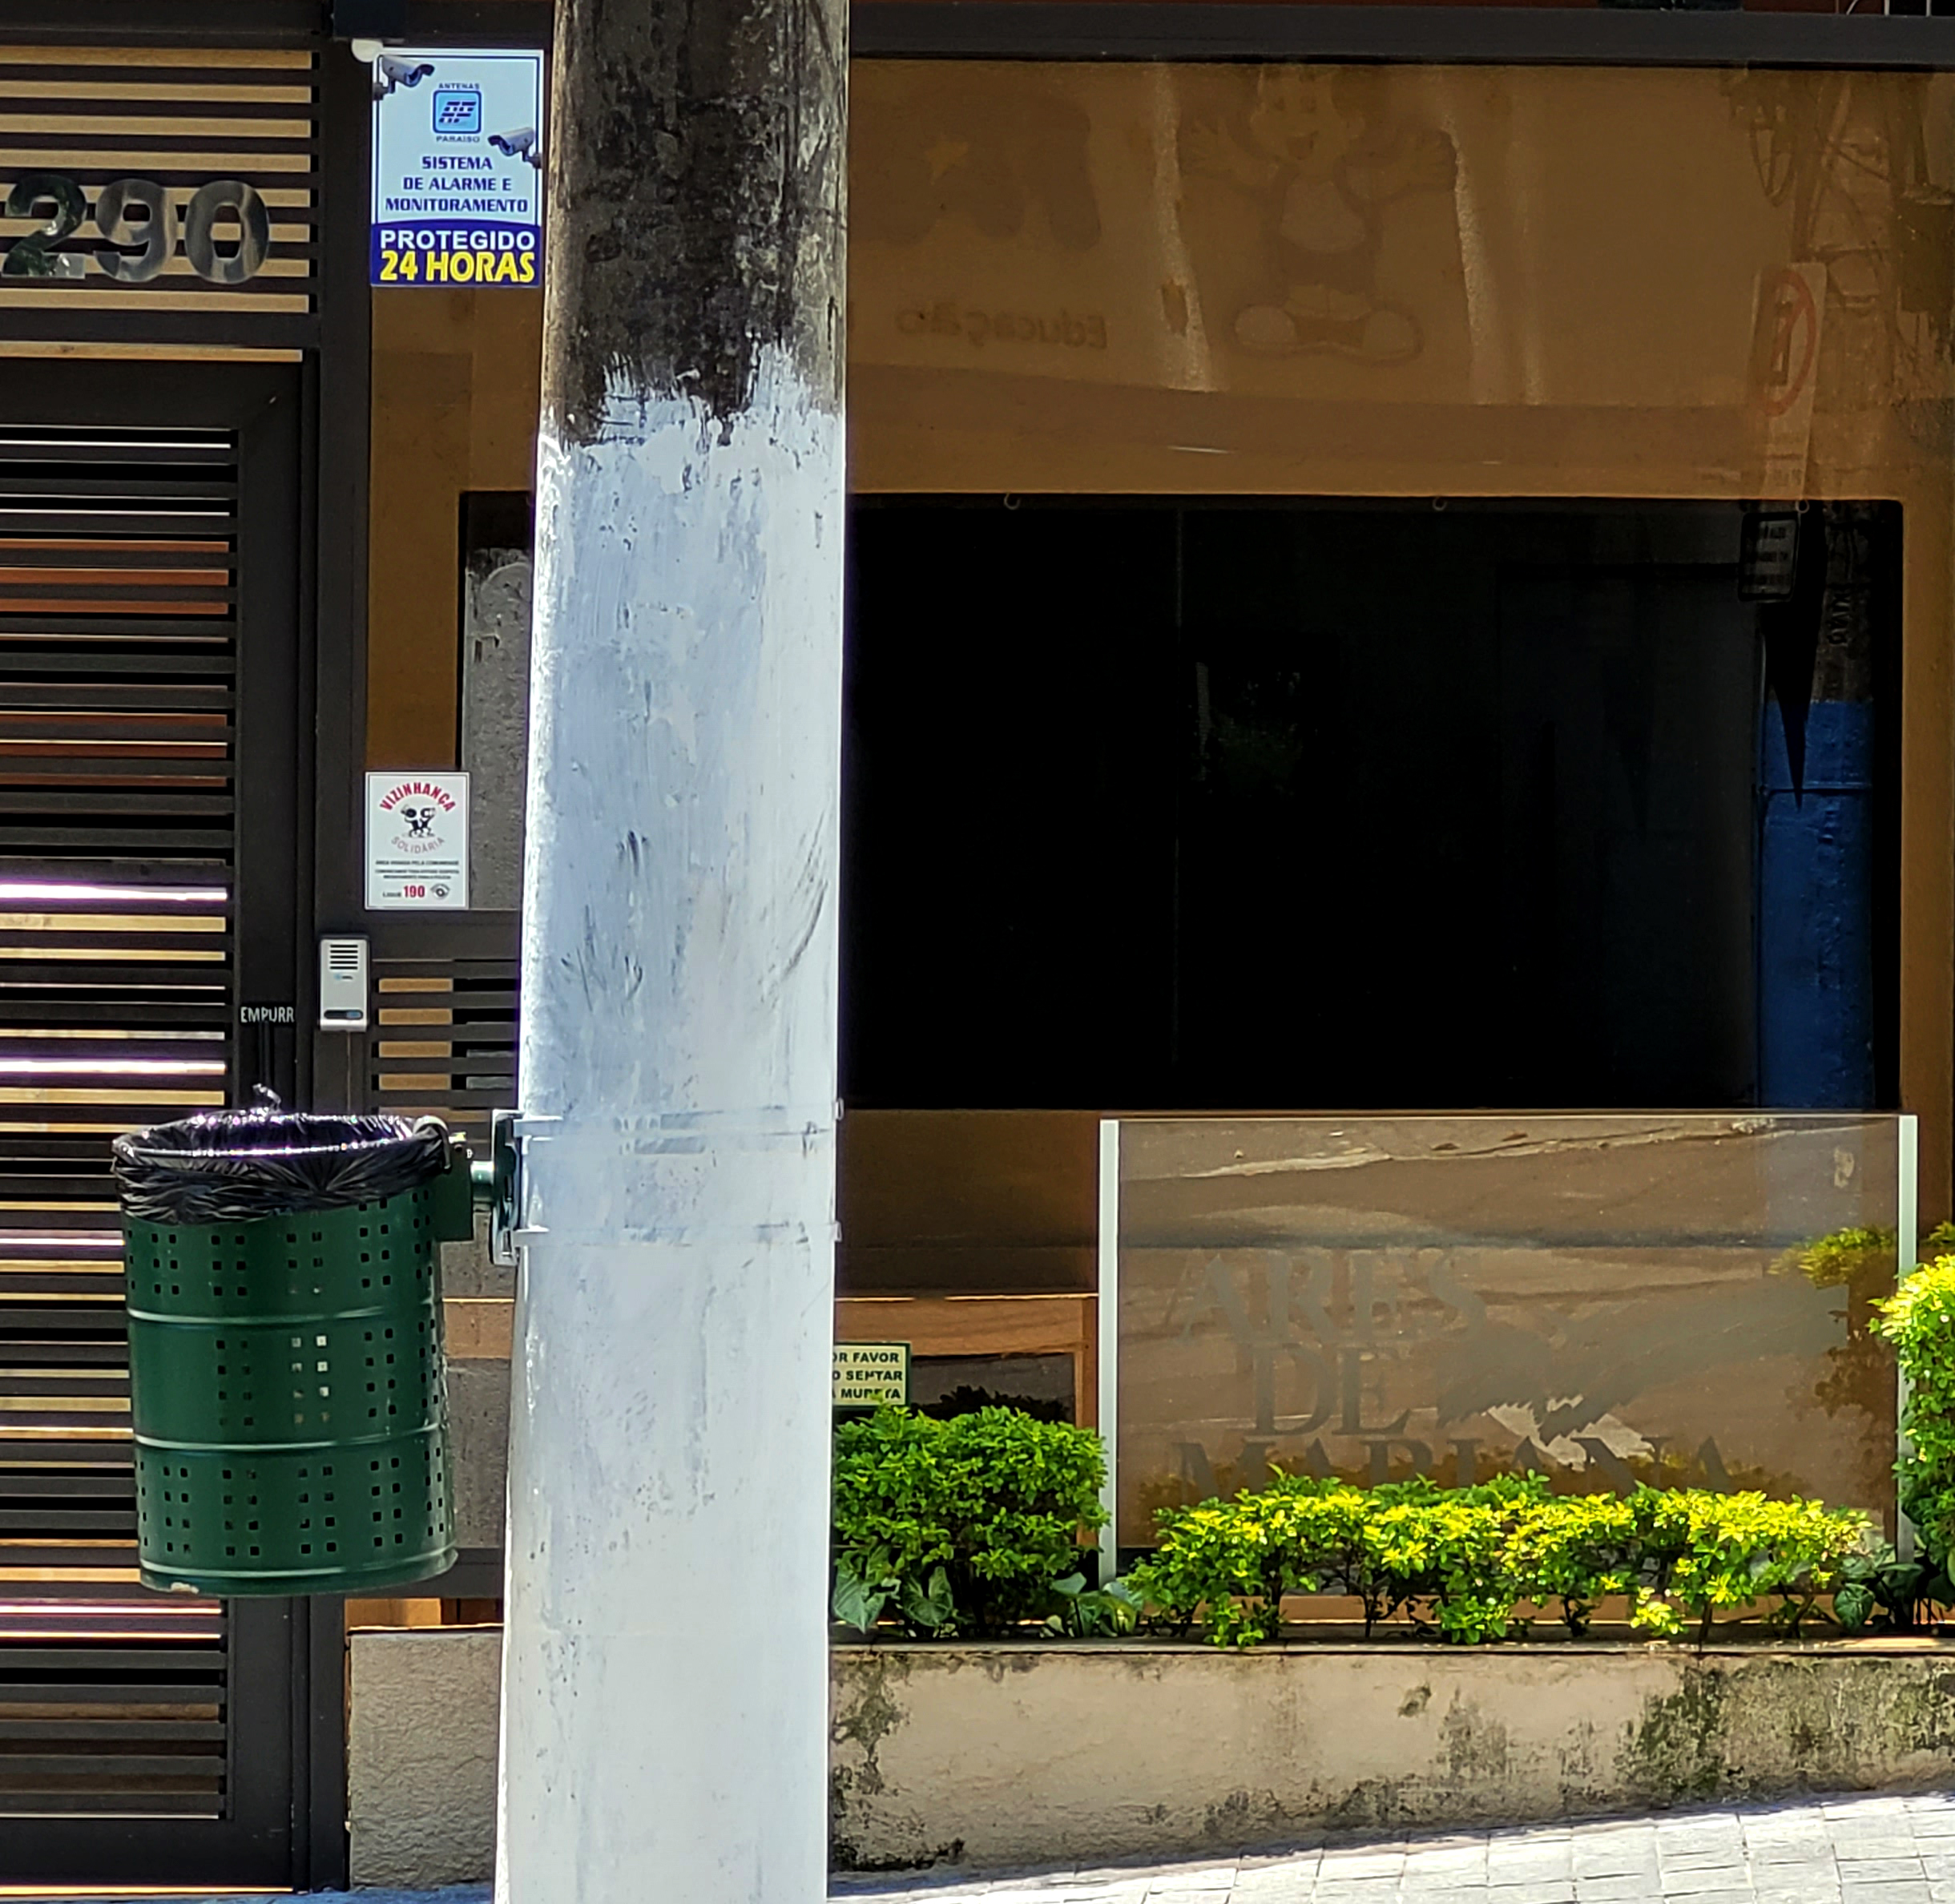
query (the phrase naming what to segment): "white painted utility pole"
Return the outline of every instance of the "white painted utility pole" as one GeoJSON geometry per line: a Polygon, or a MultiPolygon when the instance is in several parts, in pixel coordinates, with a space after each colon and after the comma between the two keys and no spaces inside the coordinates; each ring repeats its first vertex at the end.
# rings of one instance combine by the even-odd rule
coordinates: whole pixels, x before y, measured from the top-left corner
{"type": "Polygon", "coordinates": [[[552,119],[522,974],[521,1104],[530,1117],[528,1244],[516,1313],[497,1898],[506,1904],[809,1904],[825,1894],[827,1551],[832,1295],[842,529],[845,12],[841,0],[558,0],[552,119]]]}

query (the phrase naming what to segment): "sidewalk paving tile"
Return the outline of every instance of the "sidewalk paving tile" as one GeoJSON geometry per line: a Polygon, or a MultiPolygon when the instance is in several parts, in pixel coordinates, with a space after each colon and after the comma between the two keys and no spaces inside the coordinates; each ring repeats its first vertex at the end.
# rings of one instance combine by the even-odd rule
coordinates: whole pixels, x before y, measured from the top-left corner
{"type": "MultiPolygon", "coordinates": [[[[1330,1838],[1308,1833],[1295,1846],[1178,1860],[1140,1859],[1036,1871],[982,1872],[960,1867],[901,1874],[836,1874],[828,1894],[839,1904],[1955,1904],[1955,1792],[1852,1796],[1495,1829],[1330,1838]]],[[[361,1891],[347,1904],[491,1904],[486,1885],[431,1892],[361,1891]]],[[[228,1893],[180,1904],[284,1904],[267,1894],[228,1893]]],[[[124,1904],[107,1891],[88,1904],[124,1904]]]]}
{"type": "Polygon", "coordinates": [[[1751,1858],[1772,1862],[1800,1862],[1815,1846],[1829,1850],[1833,1841],[1821,1823],[1781,1824],[1775,1821],[1771,1827],[1746,1832],[1745,1846],[1751,1858]]]}
{"type": "Polygon", "coordinates": [[[1494,1838],[1486,1846],[1489,1870],[1512,1872],[1516,1874],[1563,1875],[1572,1873],[1576,1867],[1574,1848],[1571,1844],[1530,1844],[1494,1838]]]}
{"type": "Polygon", "coordinates": [[[1320,1833],[1302,1837],[1288,1845],[1243,1851],[1235,1861],[1238,1875],[1266,1866],[1288,1866],[1307,1858],[1315,1858],[1325,1847],[1324,1836],[1320,1833]]]}
{"type": "MultiPolygon", "coordinates": [[[[1054,1904],[1054,1893],[1050,1889],[1037,1888],[1006,1882],[993,1889],[961,1894],[961,1898],[982,1898],[983,1904],[1054,1904]]],[[[960,1899],[960,1893],[932,1893],[923,1894],[917,1903],[937,1904],[939,1899],[960,1899]]]]}
{"type": "Polygon", "coordinates": [[[1654,1851],[1645,1852],[1630,1846],[1614,1855],[1585,1858],[1578,1856],[1574,1864],[1574,1874],[1578,1878],[1597,1879],[1622,1878],[1636,1879],[1655,1888],[1659,1876],[1659,1863],[1654,1851]]]}
{"type": "Polygon", "coordinates": [[[1460,1882],[1469,1878],[1482,1882],[1489,1867],[1489,1855],[1485,1846],[1453,1847],[1435,1850],[1415,1850],[1408,1854],[1405,1867],[1407,1878],[1434,1881],[1445,1878],[1460,1882]]]}
{"type": "Polygon", "coordinates": [[[1659,1840],[1655,1828],[1646,1824],[1619,1824],[1608,1833],[1577,1836],[1570,1841],[1570,1851],[1578,1861],[1598,1856],[1618,1854],[1626,1847],[1635,1847],[1654,1857],[1659,1840]]]}
{"type": "Polygon", "coordinates": [[[1745,1846],[1737,1842],[1700,1848],[1678,1849],[1659,1841],[1659,1857],[1661,1870],[1666,1874],[1710,1870],[1742,1869],[1745,1866],[1747,1855],[1745,1846]]]}
{"type": "Polygon", "coordinates": [[[1661,1896],[1667,1899],[1684,1899],[1713,1896],[1733,1890],[1751,1890],[1751,1878],[1747,1869],[1741,1861],[1735,1863],[1727,1862],[1714,1866],[1696,1866],[1678,1870],[1666,1865],[1660,1875],[1661,1896]]]}
{"type": "Polygon", "coordinates": [[[1660,1893],[1656,1890],[1654,1875],[1612,1875],[1606,1877],[1583,1877],[1578,1874],[1574,1882],[1578,1904],[1647,1904],[1647,1901],[1660,1893]]]}
{"type": "Polygon", "coordinates": [[[1317,1853],[1301,1854],[1281,1862],[1245,1867],[1239,1870],[1230,1898],[1248,1900],[1260,1898],[1265,1891],[1293,1886],[1300,1882],[1314,1882],[1320,1864],[1317,1853]]]}
{"type": "Polygon", "coordinates": [[[1330,1850],[1324,1853],[1319,1869],[1320,1881],[1384,1878],[1397,1880],[1403,1873],[1406,1862],[1406,1853],[1397,1850],[1330,1850]]]}

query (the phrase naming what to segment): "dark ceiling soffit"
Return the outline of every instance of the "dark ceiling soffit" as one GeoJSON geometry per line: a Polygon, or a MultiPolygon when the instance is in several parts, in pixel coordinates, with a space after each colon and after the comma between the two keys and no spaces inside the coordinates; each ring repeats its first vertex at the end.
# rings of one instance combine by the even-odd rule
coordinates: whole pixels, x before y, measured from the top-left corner
{"type": "Polygon", "coordinates": [[[280,46],[313,43],[321,36],[326,16],[323,0],[0,0],[0,38],[45,44],[99,42],[127,46],[181,42],[212,46],[280,46]]]}
{"type": "Polygon", "coordinates": [[[550,0],[408,0],[407,44],[423,46],[457,45],[501,47],[550,46],[552,38],[553,10],[550,0]]]}
{"type": "MultiPolygon", "coordinates": [[[[851,48],[857,57],[1136,61],[1340,61],[1441,64],[1816,67],[1844,69],[1955,70],[1955,17],[1461,5],[1292,5],[1242,0],[854,0],[851,48]]],[[[40,42],[316,44],[328,30],[325,0],[0,0],[0,38],[40,42]]],[[[409,36],[454,43],[546,44],[549,38],[549,0],[409,0],[409,36]]]]}
{"type": "MultiPolygon", "coordinates": [[[[0,39],[39,44],[99,42],[126,45],[179,43],[209,46],[318,46],[330,33],[332,10],[327,0],[0,0],[0,39]]],[[[502,46],[548,46],[551,31],[550,0],[408,0],[405,34],[409,43],[502,46]]]]}
{"type": "Polygon", "coordinates": [[[1263,0],[853,0],[851,50],[855,57],[1126,61],[1292,61],[1502,65],[1743,66],[1937,71],[1955,68],[1955,17],[1461,5],[1281,5],[1263,0]]]}

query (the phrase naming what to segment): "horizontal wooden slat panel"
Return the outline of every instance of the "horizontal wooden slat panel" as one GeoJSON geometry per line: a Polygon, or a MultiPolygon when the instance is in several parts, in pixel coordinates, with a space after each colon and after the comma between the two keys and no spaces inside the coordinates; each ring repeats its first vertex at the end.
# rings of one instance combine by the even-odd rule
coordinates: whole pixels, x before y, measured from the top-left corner
{"type": "MultiPolygon", "coordinates": [[[[309,54],[150,47],[28,48],[0,48],[0,200],[23,175],[50,171],[73,180],[86,199],[88,213],[77,228],[50,247],[71,276],[0,280],[0,345],[39,337],[52,345],[99,349],[87,327],[100,312],[119,309],[131,318],[131,337],[178,338],[187,318],[198,348],[284,342],[276,327],[317,314],[319,121],[314,61],[309,54]],[[185,205],[198,189],[221,180],[239,180],[258,192],[269,212],[269,248],[256,274],[238,286],[210,283],[196,274],[182,243],[185,205]],[[166,192],[175,241],[160,274],[139,284],[109,277],[99,260],[109,252],[140,256],[140,243],[110,246],[95,213],[103,187],[125,178],[146,180],[166,192]]],[[[30,220],[0,219],[0,246],[10,245],[37,228],[30,220]]],[[[216,227],[220,255],[232,254],[240,228],[228,212],[216,227]]]]}
{"type": "Polygon", "coordinates": [[[376,962],[376,1023],[368,1039],[369,1105],[405,1115],[434,1115],[478,1131],[493,1110],[514,1107],[517,1016],[516,968],[514,945],[507,960],[384,961],[376,962]],[[438,1028],[438,1039],[424,1035],[438,1028]]]}
{"type": "Polygon", "coordinates": [[[139,68],[204,68],[226,71],[244,69],[309,72],[313,63],[311,54],[293,50],[244,47],[199,48],[148,46],[135,50],[71,45],[36,46],[24,45],[0,46],[0,71],[15,67],[38,67],[73,71],[91,77],[99,68],[120,67],[139,68]]]}
{"type": "Polygon", "coordinates": [[[228,1734],[227,1660],[222,1609],[210,1603],[153,1611],[154,1603],[98,1596],[91,1600],[18,1599],[0,1605],[0,1815],[45,1813],[219,1817],[224,1811],[228,1734]]]}
{"type": "Polygon", "coordinates": [[[115,1132],[230,1100],[234,866],[236,444],[223,434],[0,426],[0,1814],[221,1815],[224,1806],[225,1651],[220,1609],[175,1628],[135,1599],[135,1515],[120,1249],[108,1144],[115,1132]],[[183,1640],[161,1646],[119,1638],[144,1623],[183,1640]],[[56,1613],[23,1612],[28,1596],[58,1596],[56,1613]]]}

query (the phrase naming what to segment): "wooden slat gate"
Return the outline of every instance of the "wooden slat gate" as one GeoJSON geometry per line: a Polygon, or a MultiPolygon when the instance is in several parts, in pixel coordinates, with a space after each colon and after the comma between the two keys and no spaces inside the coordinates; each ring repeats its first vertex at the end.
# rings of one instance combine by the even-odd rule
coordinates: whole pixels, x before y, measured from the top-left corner
{"type": "Polygon", "coordinates": [[[163,1599],[136,1585],[120,1261],[108,1147],[116,1132],[240,1099],[259,1080],[292,1091],[290,1030],[236,1034],[240,1005],[293,999],[297,922],[299,393],[297,371],[278,365],[0,365],[0,1882],[285,1885],[292,1873],[296,1632],[304,1623],[288,1603],[163,1599]]]}

